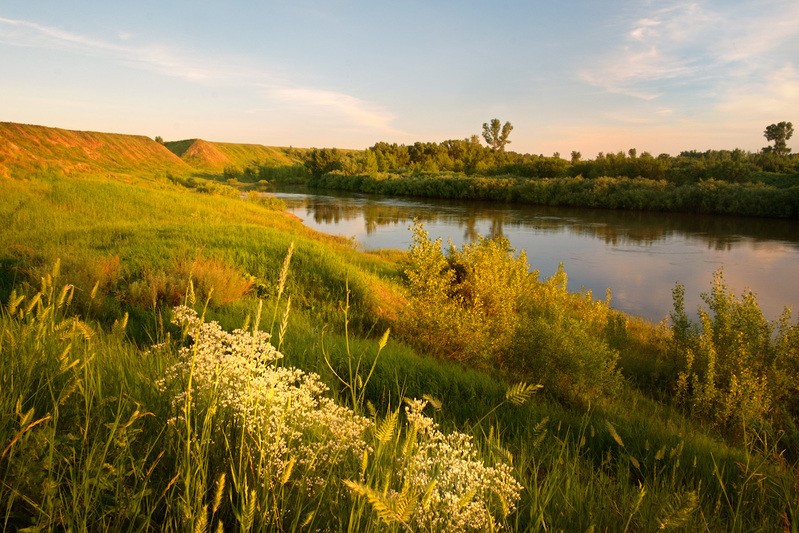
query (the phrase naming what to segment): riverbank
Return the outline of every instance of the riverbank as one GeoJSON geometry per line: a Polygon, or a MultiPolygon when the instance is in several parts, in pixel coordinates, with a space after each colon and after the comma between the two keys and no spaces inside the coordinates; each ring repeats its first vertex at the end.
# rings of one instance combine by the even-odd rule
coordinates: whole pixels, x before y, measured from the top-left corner
{"type": "Polygon", "coordinates": [[[382,174],[352,175],[329,173],[308,177],[307,185],[314,189],[326,189],[389,195],[446,199],[466,199],[553,206],[584,207],[638,211],[675,212],[799,219],[799,179],[737,183],[713,179],[692,183],[678,184],[662,179],[615,177],[603,177],[588,179],[582,177],[528,178],[509,176],[471,176],[455,173],[407,175],[386,173],[382,174]]]}
{"type": "MultiPolygon", "coordinates": [[[[3,194],[0,269],[0,373],[6,381],[0,392],[0,494],[3,528],[169,530],[216,528],[276,530],[311,528],[359,531],[402,529],[401,521],[422,524],[429,516],[450,517],[468,505],[513,531],[663,529],[719,531],[776,530],[798,512],[794,466],[779,452],[795,449],[790,439],[760,440],[704,413],[735,399],[726,363],[710,379],[702,362],[727,344],[748,355],[733,335],[713,344],[715,326],[679,329],[681,345],[672,344],[673,332],[608,309],[603,300],[567,292],[565,272],[544,281],[520,274],[519,259],[493,244],[466,249],[442,264],[443,251],[416,255],[419,276],[411,276],[406,252],[358,252],[350,240],[318,234],[266,203],[179,185],[166,177],[129,178],[38,173],[25,179],[0,181],[3,194]],[[252,357],[272,357],[257,332],[269,332],[282,354],[272,395],[243,386],[273,376],[246,364],[252,357]],[[715,395],[674,397],[682,371],[690,383],[714,385],[715,395]],[[191,312],[173,310],[180,303],[191,305],[209,326],[207,339],[170,321],[192,325],[191,312]],[[230,398],[231,389],[239,399],[259,398],[260,414],[275,413],[269,424],[247,425],[257,413],[230,398]],[[409,471],[433,463],[428,483],[404,482],[409,471]],[[503,483],[477,485],[458,472],[472,472],[503,483]],[[509,278],[475,277],[475,273],[507,271],[509,278]],[[450,358],[456,341],[469,360],[450,358]],[[461,463],[423,462],[441,457],[462,457],[461,463]],[[220,374],[233,353],[242,364],[220,374]],[[406,416],[402,397],[428,400],[410,405],[406,416]],[[700,355],[688,367],[685,347],[700,355]],[[358,440],[340,433],[363,428],[358,440]],[[294,435],[287,445],[275,437],[294,435]]],[[[778,359],[772,364],[746,366],[754,380],[736,380],[742,386],[763,385],[769,411],[746,413],[777,424],[793,399],[790,379],[781,381],[795,336],[770,345],[753,306],[722,294],[713,302],[736,314],[737,323],[778,359]]]]}
{"type": "Polygon", "coordinates": [[[753,290],[762,310],[772,320],[778,319],[787,305],[799,309],[799,286],[793,283],[795,265],[799,260],[799,240],[792,220],[780,219],[538,206],[468,200],[437,200],[279,187],[274,195],[307,226],[324,233],[352,238],[362,250],[394,249],[408,250],[412,243],[412,233],[409,228],[414,220],[424,222],[432,237],[461,246],[483,236],[505,236],[517,252],[526,251],[532,268],[544,279],[553,276],[562,262],[569,275],[569,289],[574,292],[585,290],[602,297],[611,289],[613,308],[659,323],[672,311],[672,290],[677,282],[686,286],[686,306],[692,315],[703,302],[700,297],[712,281],[714,272],[722,268],[734,291],[753,290]]]}

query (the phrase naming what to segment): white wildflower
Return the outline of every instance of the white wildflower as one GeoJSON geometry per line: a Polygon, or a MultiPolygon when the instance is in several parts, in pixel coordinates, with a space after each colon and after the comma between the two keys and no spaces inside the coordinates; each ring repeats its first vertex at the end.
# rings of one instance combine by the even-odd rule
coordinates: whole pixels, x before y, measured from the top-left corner
{"type": "Polygon", "coordinates": [[[505,463],[487,467],[480,457],[471,436],[458,432],[443,434],[433,420],[421,413],[428,402],[424,400],[407,400],[406,413],[409,424],[415,429],[416,442],[412,451],[402,459],[401,473],[404,483],[410,483],[417,493],[422,494],[433,484],[433,489],[428,498],[420,504],[412,518],[412,522],[419,530],[436,531],[468,531],[488,529],[493,510],[513,511],[523,489],[514,477],[510,466],[505,463]]]}
{"type": "Polygon", "coordinates": [[[182,326],[193,342],[193,346],[180,348],[178,361],[168,372],[160,386],[163,391],[175,380],[186,382],[191,372],[191,391],[185,389],[173,398],[173,407],[179,412],[190,391],[193,410],[212,401],[232,414],[246,437],[257,443],[258,460],[254,476],[271,489],[283,483],[284,474],[300,479],[310,493],[327,481],[330,468],[345,461],[359,463],[367,446],[362,435],[371,422],[323,396],[328,389],[317,374],[304,372],[298,369],[276,366],[282,356],[269,341],[269,335],[260,331],[251,332],[240,330],[227,333],[215,322],[203,322],[191,308],[182,306],[175,308],[173,321],[182,326]]]}

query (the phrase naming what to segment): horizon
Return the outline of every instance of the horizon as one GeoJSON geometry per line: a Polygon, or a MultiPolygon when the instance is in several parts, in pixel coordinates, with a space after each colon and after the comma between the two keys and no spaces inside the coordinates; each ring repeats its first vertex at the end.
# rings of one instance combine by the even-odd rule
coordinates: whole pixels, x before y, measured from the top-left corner
{"type": "Polygon", "coordinates": [[[6,106],[0,120],[75,130],[144,135],[168,140],[203,139],[209,141],[283,146],[362,149],[382,141],[393,143],[434,142],[480,135],[483,123],[495,118],[514,124],[509,151],[547,155],[580,152],[585,159],[635,148],[639,152],[678,154],[682,151],[739,148],[752,153],[769,144],[762,132],[771,123],[797,120],[789,114],[799,109],[799,72],[793,54],[799,47],[799,3],[774,0],[760,3],[732,2],[626,2],[554,4],[407,3],[398,7],[350,3],[234,4],[145,2],[132,5],[67,6],[56,2],[10,5],[0,7],[0,46],[5,74],[0,84],[6,106]]]}

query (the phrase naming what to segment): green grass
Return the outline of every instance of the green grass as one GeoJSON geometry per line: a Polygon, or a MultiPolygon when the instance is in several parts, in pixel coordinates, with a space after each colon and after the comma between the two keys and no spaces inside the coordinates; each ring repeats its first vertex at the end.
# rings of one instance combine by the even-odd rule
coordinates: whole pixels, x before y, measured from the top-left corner
{"type": "MultiPolygon", "coordinates": [[[[47,277],[38,305],[26,299],[0,317],[3,379],[0,474],[4,530],[23,527],[181,530],[207,521],[246,531],[248,506],[254,505],[263,515],[250,524],[259,529],[299,529],[302,523],[343,531],[402,530],[372,506],[343,488],[340,481],[364,479],[367,486],[380,487],[395,476],[390,458],[400,456],[409,434],[396,430],[387,444],[391,451],[375,452],[362,475],[357,464],[323,471],[325,490],[308,498],[301,484],[285,483],[275,490],[249,492],[231,465],[244,451],[233,443],[242,438],[221,411],[199,410],[192,416],[193,426],[182,428],[166,421],[175,415],[170,396],[162,393],[156,384],[177,357],[170,346],[148,352],[130,345],[119,327],[111,331],[69,317],[70,289],[60,291],[61,277],[47,277]],[[221,473],[226,474],[228,487],[217,507],[214,503],[221,473]]],[[[401,344],[390,340],[381,354],[369,395],[382,414],[398,407],[398,393],[412,398],[427,393],[442,400],[442,410],[429,413],[449,431],[459,427],[475,434],[483,458],[513,456],[513,470],[524,488],[516,511],[507,517],[511,530],[656,530],[665,525],[683,531],[773,531],[783,527],[783,513],[796,513],[796,495],[787,466],[749,448],[733,448],[673,412],[629,389],[617,403],[581,412],[538,397],[522,407],[504,403],[505,385],[485,374],[420,357],[401,344]]],[[[316,340],[302,342],[304,325],[291,323],[284,351],[306,357],[289,356],[285,364],[315,367],[312,356],[322,350],[316,340]]],[[[327,342],[324,349],[340,372],[348,353],[340,336],[327,342]]],[[[367,368],[378,350],[375,342],[354,341],[348,351],[354,358],[364,355],[367,368]]],[[[258,458],[262,452],[246,439],[248,456],[258,458]]]]}
{"type": "MultiPolygon", "coordinates": [[[[181,530],[203,526],[268,530],[401,531],[405,526],[381,505],[424,501],[424,494],[404,493],[399,471],[392,466],[401,459],[411,430],[401,415],[390,439],[375,445],[364,469],[360,460],[333,465],[319,474],[329,483],[310,497],[297,476],[269,489],[243,483],[251,473],[241,460],[267,460],[256,433],[245,434],[213,394],[203,410],[192,411],[188,427],[169,422],[177,415],[171,397],[156,384],[178,359],[180,331],[169,323],[170,307],[185,300],[190,275],[200,300],[228,291],[226,303],[210,304],[205,316],[230,331],[256,315],[259,295],[264,301],[261,324],[281,321],[289,295],[292,303],[285,336],[274,336],[286,356],[282,364],[318,373],[339,402],[366,414],[373,405],[377,424],[401,406],[402,397],[439,399],[441,410],[425,409],[444,430],[472,433],[482,461],[492,464],[512,458],[513,472],[524,488],[514,513],[496,520],[517,531],[657,531],[759,531],[796,530],[799,507],[796,467],[779,456],[777,447],[749,432],[743,441],[726,440],[722,434],[686,417],[668,401],[670,366],[662,345],[665,332],[635,321],[607,332],[608,343],[621,352],[619,363],[626,380],[618,394],[589,404],[562,402],[544,390],[520,407],[507,402],[504,394],[515,377],[497,369],[479,370],[426,356],[393,331],[378,357],[378,340],[389,326],[396,330],[398,312],[406,302],[401,252],[360,253],[348,241],[316,234],[288,215],[239,198],[205,194],[174,185],[167,177],[128,175],[124,179],[95,175],[36,174],[22,179],[1,179],[0,284],[0,496],[3,530],[31,527],[46,529],[181,530]],[[353,406],[351,390],[335,376],[348,376],[353,361],[360,361],[364,404],[353,406]],[[349,490],[344,481],[356,481],[377,490],[390,485],[397,497],[349,490]],[[277,300],[281,265],[291,244],[295,246],[281,300],[277,300]],[[12,311],[8,305],[14,290],[27,296],[12,311]],[[227,478],[218,507],[215,500],[222,472],[227,478]],[[349,337],[343,334],[348,298],[349,337]],[[38,292],[41,303],[30,305],[38,292]]],[[[591,306],[563,298],[558,313],[581,313],[591,306]]]]}
{"type": "Polygon", "coordinates": [[[247,167],[255,164],[275,166],[290,166],[299,162],[298,156],[302,150],[251,144],[211,142],[198,139],[189,139],[178,141],[168,141],[163,144],[172,152],[197,171],[220,174],[226,167],[235,168],[240,171],[247,167]]]}

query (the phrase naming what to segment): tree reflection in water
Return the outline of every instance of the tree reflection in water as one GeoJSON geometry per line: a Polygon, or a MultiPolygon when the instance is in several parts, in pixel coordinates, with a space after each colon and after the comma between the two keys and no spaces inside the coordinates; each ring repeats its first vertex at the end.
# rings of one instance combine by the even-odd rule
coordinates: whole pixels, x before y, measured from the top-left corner
{"type": "Polygon", "coordinates": [[[799,240],[794,221],[686,214],[638,212],[413,199],[403,199],[333,193],[317,194],[278,192],[290,211],[319,231],[353,237],[363,249],[390,248],[408,249],[413,238],[408,228],[414,218],[423,222],[433,238],[451,239],[456,246],[476,240],[479,235],[507,237],[515,248],[526,250],[532,266],[546,276],[553,274],[560,262],[565,262],[571,290],[589,289],[595,294],[604,294],[607,287],[612,288],[614,307],[658,321],[667,316],[671,309],[671,290],[676,282],[685,284],[688,309],[695,309],[700,303],[699,294],[708,290],[713,272],[723,267],[730,287],[738,293],[751,287],[767,317],[776,318],[786,304],[799,307],[799,285],[795,280],[795,265],[799,264],[799,240]]]}

